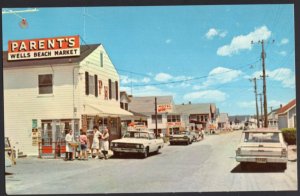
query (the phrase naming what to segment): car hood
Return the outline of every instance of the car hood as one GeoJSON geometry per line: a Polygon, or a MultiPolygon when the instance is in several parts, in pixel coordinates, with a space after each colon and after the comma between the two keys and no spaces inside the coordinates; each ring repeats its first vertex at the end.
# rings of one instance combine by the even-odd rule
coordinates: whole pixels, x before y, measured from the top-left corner
{"type": "Polygon", "coordinates": [[[112,141],[112,143],[131,143],[135,144],[148,142],[150,140],[146,139],[141,139],[143,138],[139,139],[127,138],[123,138],[121,139],[117,139],[112,141]]]}

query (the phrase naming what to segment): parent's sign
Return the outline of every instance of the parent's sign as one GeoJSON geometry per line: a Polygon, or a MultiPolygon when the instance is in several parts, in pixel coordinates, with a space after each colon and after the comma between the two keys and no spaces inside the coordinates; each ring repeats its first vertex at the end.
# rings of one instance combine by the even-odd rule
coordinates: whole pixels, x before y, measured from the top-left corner
{"type": "Polygon", "coordinates": [[[79,36],[78,35],[74,36],[68,36],[49,38],[34,39],[24,40],[8,41],[8,61],[23,60],[33,59],[52,58],[64,57],[79,56],[80,54],[80,49],[79,36]]]}

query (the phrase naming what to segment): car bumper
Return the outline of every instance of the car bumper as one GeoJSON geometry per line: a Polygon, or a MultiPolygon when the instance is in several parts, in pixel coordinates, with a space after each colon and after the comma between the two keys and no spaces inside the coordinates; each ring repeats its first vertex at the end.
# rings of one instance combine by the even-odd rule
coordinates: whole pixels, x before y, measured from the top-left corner
{"type": "Polygon", "coordinates": [[[168,141],[173,142],[188,142],[188,139],[182,138],[177,138],[175,139],[171,139],[168,141]]]}
{"type": "Polygon", "coordinates": [[[138,149],[128,148],[124,148],[112,147],[111,150],[116,152],[131,153],[144,153],[145,151],[145,149],[138,149]]]}
{"type": "Polygon", "coordinates": [[[236,156],[236,161],[239,162],[245,162],[262,163],[285,163],[289,160],[288,159],[287,157],[258,157],[236,156]]]}

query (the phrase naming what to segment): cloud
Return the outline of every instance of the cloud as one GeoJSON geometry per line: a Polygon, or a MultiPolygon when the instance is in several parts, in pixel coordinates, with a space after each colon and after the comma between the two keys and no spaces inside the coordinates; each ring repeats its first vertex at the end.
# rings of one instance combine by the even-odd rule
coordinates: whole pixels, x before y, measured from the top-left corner
{"type": "Polygon", "coordinates": [[[282,56],[286,56],[287,54],[287,52],[285,51],[276,52],[278,53],[278,54],[282,56]]]}
{"type": "Polygon", "coordinates": [[[173,41],[171,39],[167,39],[165,42],[167,44],[169,44],[173,41]]]}
{"type": "Polygon", "coordinates": [[[285,38],[283,38],[279,44],[280,45],[284,45],[289,43],[289,39],[285,38]]]}
{"type": "MultiPolygon", "coordinates": [[[[175,98],[176,94],[176,93],[164,90],[165,89],[161,89],[155,86],[147,85],[149,86],[138,87],[134,87],[132,88],[132,92],[134,96],[150,96],[161,95],[159,96],[173,95],[175,98]]],[[[131,88],[129,87],[120,87],[121,91],[125,91],[131,93],[131,88]]]]}
{"type": "Polygon", "coordinates": [[[225,45],[221,47],[218,48],[217,53],[218,55],[223,56],[231,56],[234,54],[240,53],[238,52],[241,50],[251,50],[252,48],[252,46],[251,41],[256,42],[257,42],[260,40],[267,40],[271,35],[271,31],[265,26],[261,26],[263,27],[258,28],[246,35],[241,35],[234,37],[229,45],[225,45]]]}
{"type": "Polygon", "coordinates": [[[268,106],[268,107],[272,107],[272,109],[276,109],[280,107],[281,106],[279,105],[284,103],[281,101],[275,100],[271,100],[267,102],[268,106]]]}
{"type": "Polygon", "coordinates": [[[169,74],[165,73],[158,73],[155,77],[154,79],[157,81],[162,82],[166,82],[172,79],[174,77],[169,74]]]}
{"type": "MultiPolygon", "coordinates": [[[[266,75],[268,75],[268,79],[275,81],[281,82],[282,86],[286,88],[295,88],[295,76],[294,72],[290,69],[286,68],[279,68],[272,71],[266,70],[266,75]]],[[[262,72],[261,71],[257,71],[252,74],[252,78],[254,77],[259,78],[262,74],[262,72]]]]}
{"type": "Polygon", "coordinates": [[[221,91],[217,90],[205,90],[207,91],[202,91],[189,93],[185,95],[184,95],[183,99],[187,101],[197,100],[197,102],[221,102],[226,100],[227,94],[221,91]]]}
{"type": "Polygon", "coordinates": [[[205,35],[207,39],[212,39],[216,36],[219,36],[223,38],[224,37],[227,35],[227,31],[224,31],[218,30],[214,28],[210,28],[206,34],[205,35]]]}
{"type": "Polygon", "coordinates": [[[143,79],[139,79],[131,78],[128,76],[124,75],[120,75],[121,84],[124,85],[134,83],[148,83],[152,80],[148,77],[144,77],[143,79]]]}
{"type": "MultiPolygon", "coordinates": [[[[207,79],[208,80],[203,83],[202,87],[205,87],[216,84],[221,84],[228,83],[235,80],[240,76],[244,73],[243,72],[239,70],[236,70],[223,67],[217,67],[210,71],[207,79]]],[[[198,87],[199,89],[199,86],[198,87]]]]}

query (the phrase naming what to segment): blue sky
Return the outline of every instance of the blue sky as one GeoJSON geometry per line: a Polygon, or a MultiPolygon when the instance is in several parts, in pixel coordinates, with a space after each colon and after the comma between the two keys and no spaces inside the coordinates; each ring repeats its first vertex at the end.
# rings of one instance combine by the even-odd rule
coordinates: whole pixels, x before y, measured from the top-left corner
{"type": "MultiPolygon", "coordinates": [[[[186,103],[190,101],[194,103],[203,103],[214,102],[221,111],[231,114],[255,114],[255,99],[253,83],[248,78],[259,77],[262,71],[260,55],[261,51],[261,44],[251,44],[252,39],[255,43],[263,39],[267,42],[265,46],[267,56],[266,60],[267,80],[267,93],[268,107],[278,108],[280,104],[285,104],[295,97],[295,65],[294,20],[293,5],[220,5],[218,6],[172,6],[126,7],[90,7],[85,9],[85,18],[83,8],[40,8],[36,13],[3,14],[3,49],[7,50],[8,40],[28,39],[69,35],[80,35],[85,43],[89,44],[102,43],[106,49],[121,78],[121,90],[125,90],[134,96],[173,95],[176,104],[186,103]],[[18,24],[22,18],[26,18],[29,24],[28,28],[22,30],[18,24]]],[[[258,93],[262,93],[262,80],[257,80],[258,93]]]]}

